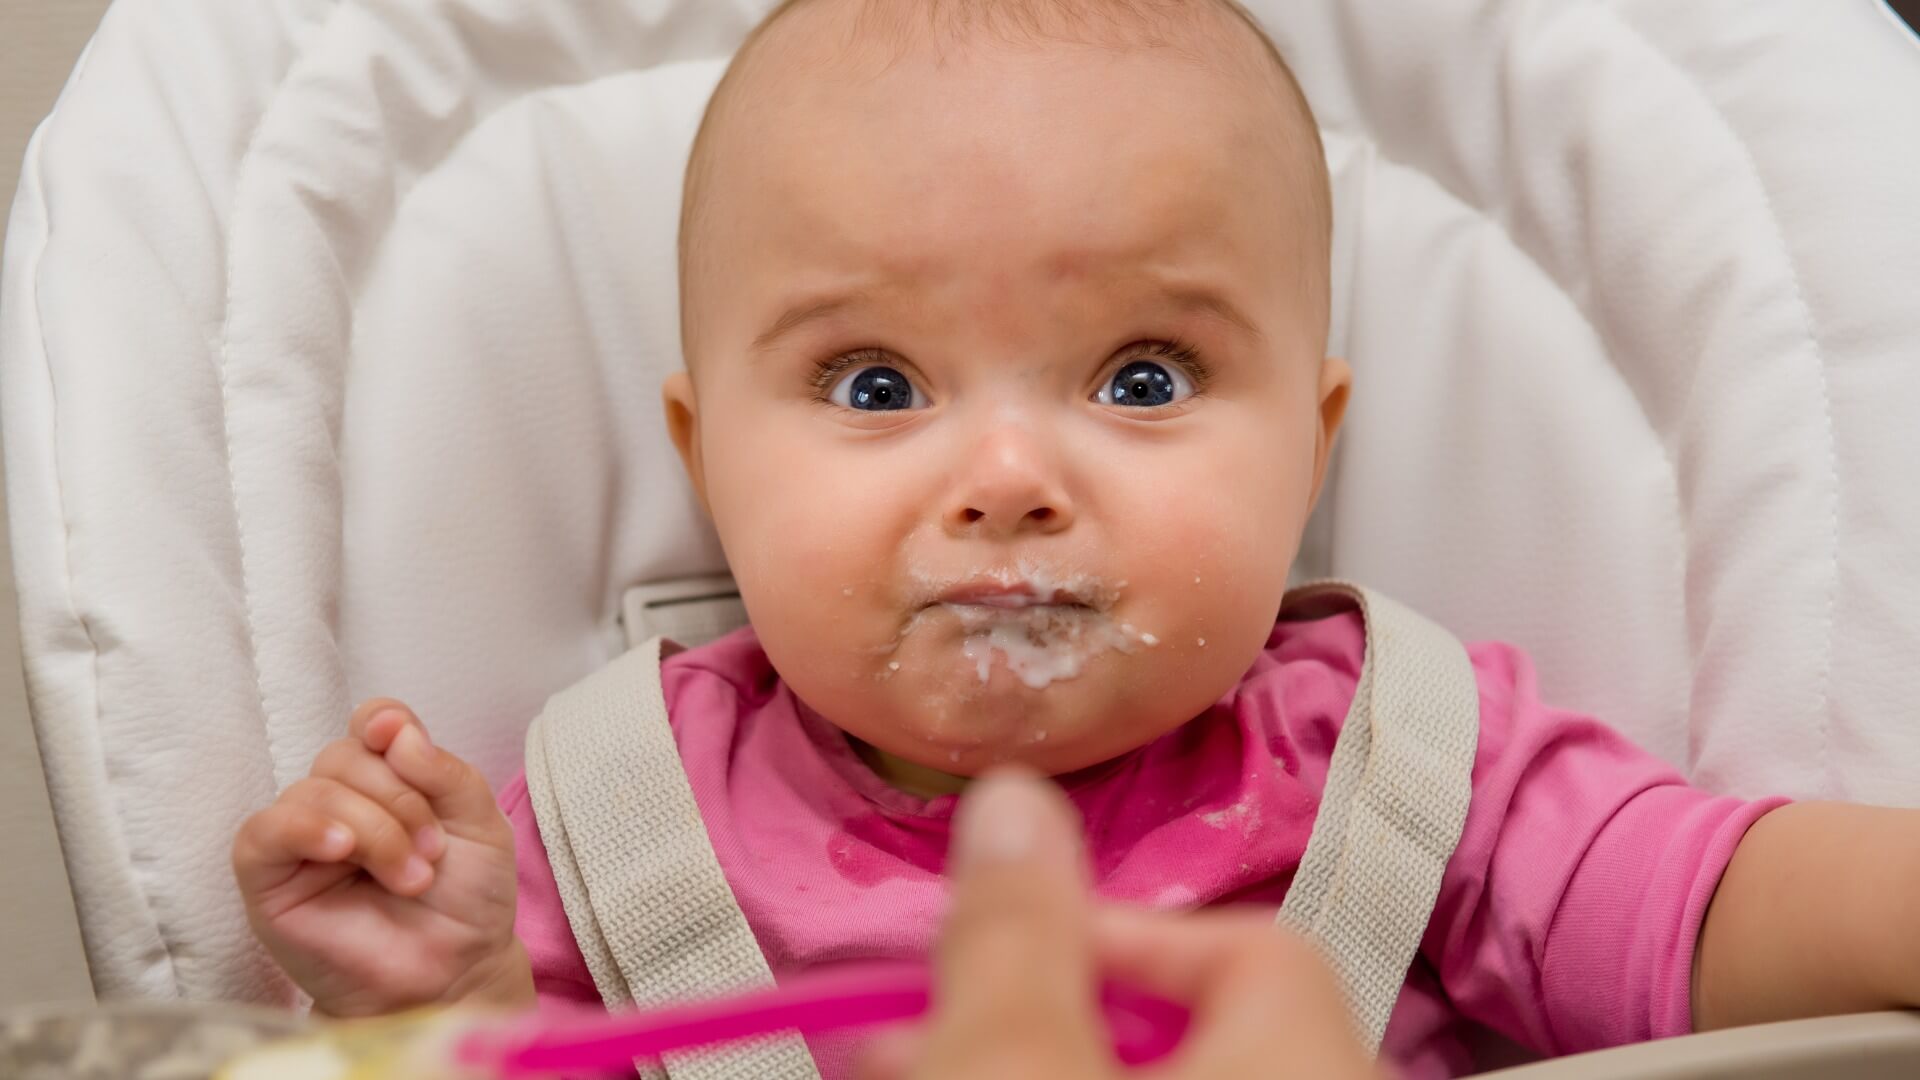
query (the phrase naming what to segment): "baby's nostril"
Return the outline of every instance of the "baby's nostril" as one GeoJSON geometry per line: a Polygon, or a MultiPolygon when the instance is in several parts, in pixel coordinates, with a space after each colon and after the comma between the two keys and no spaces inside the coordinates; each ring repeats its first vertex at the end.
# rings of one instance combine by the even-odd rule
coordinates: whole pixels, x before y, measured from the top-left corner
{"type": "Polygon", "coordinates": [[[985,513],[977,509],[969,507],[963,511],[963,518],[966,523],[970,524],[975,523],[984,518],[985,513]]]}
{"type": "Polygon", "coordinates": [[[1028,516],[1032,518],[1037,522],[1044,523],[1050,521],[1054,515],[1054,511],[1047,507],[1040,507],[1029,511],[1028,516]]]}

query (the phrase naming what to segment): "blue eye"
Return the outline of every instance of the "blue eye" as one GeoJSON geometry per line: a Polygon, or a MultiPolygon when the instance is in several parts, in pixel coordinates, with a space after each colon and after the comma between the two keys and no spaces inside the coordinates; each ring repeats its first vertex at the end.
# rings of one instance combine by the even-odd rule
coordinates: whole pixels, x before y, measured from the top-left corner
{"type": "Polygon", "coordinates": [[[1097,395],[1097,400],[1104,404],[1134,407],[1153,407],[1171,404],[1193,394],[1193,386],[1185,373],[1174,367],[1146,360],[1135,360],[1119,368],[1097,395]]]}
{"type": "Polygon", "coordinates": [[[870,365],[858,369],[837,381],[829,393],[829,398],[833,403],[859,411],[887,411],[911,409],[919,405],[912,385],[905,375],[890,367],[870,365]]]}

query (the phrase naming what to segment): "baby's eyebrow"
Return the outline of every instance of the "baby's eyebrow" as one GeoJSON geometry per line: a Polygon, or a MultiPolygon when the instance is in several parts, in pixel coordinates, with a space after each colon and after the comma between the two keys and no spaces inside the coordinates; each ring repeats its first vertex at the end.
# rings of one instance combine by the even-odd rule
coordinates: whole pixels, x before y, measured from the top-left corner
{"type": "Polygon", "coordinates": [[[849,292],[809,298],[787,309],[770,327],[755,338],[752,344],[753,351],[766,351],[781,339],[809,323],[826,318],[846,308],[865,301],[868,297],[862,292],[849,292]]]}
{"type": "MultiPolygon", "coordinates": [[[[752,344],[752,351],[763,352],[806,325],[832,316],[869,300],[867,292],[857,290],[808,296],[786,309],[769,328],[757,335],[752,344]]],[[[1169,306],[1183,312],[1211,317],[1239,329],[1255,340],[1264,340],[1265,336],[1253,322],[1221,292],[1207,285],[1168,283],[1157,283],[1161,297],[1169,306]]]]}
{"type": "Polygon", "coordinates": [[[1164,294],[1173,307],[1186,311],[1211,316],[1238,328],[1256,340],[1264,340],[1264,335],[1252,320],[1248,318],[1224,295],[1207,286],[1170,286],[1164,289],[1164,294]]]}

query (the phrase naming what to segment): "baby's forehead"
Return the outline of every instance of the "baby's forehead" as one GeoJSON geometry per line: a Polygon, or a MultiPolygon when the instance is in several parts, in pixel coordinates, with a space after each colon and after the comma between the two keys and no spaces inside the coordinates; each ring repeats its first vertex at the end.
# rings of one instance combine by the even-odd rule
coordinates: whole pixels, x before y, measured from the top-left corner
{"type": "Polygon", "coordinates": [[[868,87],[836,81],[812,89],[788,88],[781,102],[740,123],[719,160],[722,216],[753,230],[722,229],[764,257],[772,245],[824,256],[843,244],[856,247],[846,261],[859,265],[908,265],[935,253],[989,249],[1001,260],[1018,251],[1046,252],[1063,275],[1146,259],[1234,232],[1278,239],[1267,225],[1281,226],[1297,244],[1308,193],[1281,180],[1293,160],[1313,149],[1293,145],[1267,109],[1197,65],[1170,70],[1156,59],[1137,53],[1112,58],[976,55],[941,65],[923,56],[906,56],[868,87]]]}
{"type": "Polygon", "coordinates": [[[1231,0],[879,0],[787,0],[763,22],[735,62],[737,67],[760,70],[756,74],[846,79],[874,71],[937,67],[977,49],[1011,49],[1037,52],[1060,47],[1114,51],[1152,50],[1169,60],[1203,65],[1296,92],[1285,64],[1257,24],[1231,0]]]}
{"type": "Polygon", "coordinates": [[[1227,0],[792,0],[775,11],[742,48],[712,101],[688,169],[687,207],[698,207],[709,175],[732,166],[750,172],[770,165],[755,149],[787,144],[789,135],[816,134],[824,144],[803,157],[828,156],[847,143],[876,135],[896,140],[890,151],[902,158],[925,150],[927,139],[913,129],[869,130],[902,117],[890,106],[938,85],[946,94],[913,118],[931,128],[973,120],[1004,98],[994,80],[1001,71],[1020,81],[1017,65],[1074,67],[1106,74],[1112,86],[1099,81],[1027,82],[1026,111],[1077,118],[1090,98],[1145,91],[1192,116],[1191,135],[1226,136],[1279,150],[1281,168],[1301,182],[1286,185],[1310,204],[1309,217],[1330,217],[1318,128],[1288,69],[1261,29],[1227,0]]]}
{"type": "MultiPolygon", "coordinates": [[[[1323,293],[1330,217],[1324,161],[1310,111],[1263,33],[1222,0],[802,0],[781,8],[741,50],[713,102],[689,166],[682,224],[683,323],[692,338],[718,265],[737,265],[746,250],[762,261],[776,248],[825,256],[835,240],[866,241],[842,260],[852,266],[877,255],[912,256],[914,242],[941,220],[983,221],[1012,230],[1025,210],[1064,207],[1081,218],[1080,204],[1103,198],[1120,217],[1085,214],[1089,235],[1138,234],[1161,251],[1190,236],[1195,218],[1249,234],[1247,213],[1281,216],[1285,245],[1323,293]],[[1187,231],[1149,235],[1156,208],[1187,231]],[[1098,166],[1103,155],[1114,157],[1112,174],[1150,181],[1123,187],[1098,166]],[[1239,204],[1208,218],[1206,209],[1232,198],[1239,204]],[[1043,137],[1049,123],[1064,133],[1055,141],[1043,137]],[[898,228],[882,219],[897,210],[898,228]]],[[[925,250],[954,249],[952,230],[933,236],[925,250]]],[[[1261,228],[1270,247],[1280,234],[1261,228]]]]}

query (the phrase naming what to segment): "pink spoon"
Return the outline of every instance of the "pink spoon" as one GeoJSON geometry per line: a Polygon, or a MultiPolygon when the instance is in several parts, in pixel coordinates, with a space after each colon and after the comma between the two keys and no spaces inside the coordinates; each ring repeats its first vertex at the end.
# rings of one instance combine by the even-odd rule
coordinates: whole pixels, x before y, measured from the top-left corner
{"type": "MultiPolygon", "coordinates": [[[[925,964],[872,962],[792,979],[778,988],[661,1009],[608,1014],[585,1010],[563,1015],[545,1014],[500,1031],[471,1033],[459,1043],[455,1059],[463,1066],[487,1070],[507,1080],[564,1074],[601,1074],[630,1068],[634,1058],[657,1058],[663,1053],[785,1031],[809,1034],[899,1022],[924,1015],[931,1001],[932,974],[925,964]]],[[[1186,1008],[1109,981],[1103,985],[1099,1002],[1119,1061],[1128,1066],[1150,1063],[1172,1052],[1184,1035],[1189,1017],[1186,1008]]]]}

